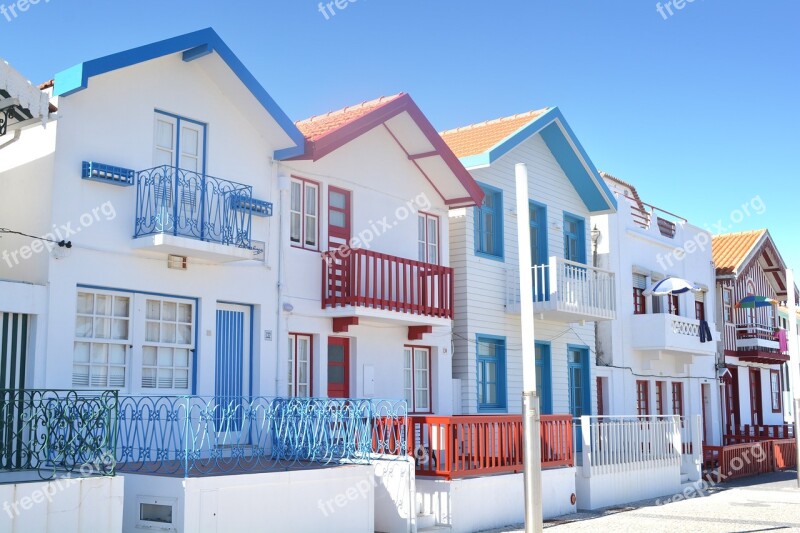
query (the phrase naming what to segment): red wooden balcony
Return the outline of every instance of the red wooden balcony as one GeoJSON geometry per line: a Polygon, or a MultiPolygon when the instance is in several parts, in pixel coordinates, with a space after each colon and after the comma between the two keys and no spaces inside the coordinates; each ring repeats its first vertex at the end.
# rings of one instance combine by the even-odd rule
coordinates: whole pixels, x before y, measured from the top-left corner
{"type": "MultiPolygon", "coordinates": [[[[416,475],[439,477],[449,479],[504,473],[522,472],[523,468],[523,427],[521,415],[479,415],[475,416],[409,416],[409,453],[413,453],[417,460],[416,475]]],[[[572,419],[570,415],[545,415],[540,418],[542,468],[570,467],[574,465],[572,430],[572,419]]]]}
{"type": "Polygon", "coordinates": [[[453,268],[446,267],[398,257],[369,250],[345,248],[322,254],[322,308],[354,306],[451,319],[453,315],[453,268]]]}
{"type": "Polygon", "coordinates": [[[730,445],[759,442],[768,440],[789,439],[794,437],[794,424],[786,424],[784,425],[745,425],[742,427],[735,427],[727,426],[723,439],[724,445],[730,445]]]}

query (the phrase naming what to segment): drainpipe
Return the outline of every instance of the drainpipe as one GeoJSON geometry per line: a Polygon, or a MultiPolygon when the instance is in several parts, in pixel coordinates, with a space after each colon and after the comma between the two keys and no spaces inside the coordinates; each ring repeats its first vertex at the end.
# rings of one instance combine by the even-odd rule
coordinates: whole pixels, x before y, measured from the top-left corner
{"type": "MultiPolygon", "coordinates": [[[[797,319],[796,315],[797,303],[795,297],[795,290],[794,273],[792,269],[786,269],[787,304],[789,321],[787,333],[787,337],[789,352],[790,378],[790,382],[794,405],[794,424],[795,440],[798,460],[800,458],[800,417],[800,366],[798,366],[798,348],[797,319]]],[[[800,489],[800,467],[797,470],[797,485],[800,489]]]]}
{"type": "MultiPolygon", "coordinates": [[[[291,183],[289,177],[279,173],[277,178],[278,182],[279,196],[279,203],[278,207],[279,215],[278,257],[277,266],[278,273],[276,311],[276,335],[275,339],[277,344],[276,352],[275,371],[275,397],[280,396],[279,381],[281,375],[280,370],[281,361],[284,356],[285,343],[283,341],[283,299],[285,248],[285,229],[287,225],[286,219],[288,216],[287,206],[291,183]]],[[[275,164],[275,170],[279,168],[279,164],[275,164]]]]}
{"type": "MultiPolygon", "coordinates": [[[[595,224],[590,233],[592,244],[592,264],[596,269],[598,266],[598,246],[601,236],[601,232],[595,224]]],[[[602,355],[598,349],[598,339],[599,325],[598,321],[594,321],[595,348],[596,360],[596,366],[601,362],[605,364],[602,355]]],[[[616,297],[615,293],[612,297],[616,297]]],[[[597,413],[601,415],[605,413],[597,413]]]]}

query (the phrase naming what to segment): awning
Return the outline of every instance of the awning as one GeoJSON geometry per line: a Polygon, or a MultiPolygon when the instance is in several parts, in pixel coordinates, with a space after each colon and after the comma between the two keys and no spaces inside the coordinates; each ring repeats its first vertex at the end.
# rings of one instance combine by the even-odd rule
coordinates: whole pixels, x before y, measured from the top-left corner
{"type": "Polygon", "coordinates": [[[0,138],[22,129],[40,124],[44,125],[49,117],[49,98],[47,94],[34,86],[6,62],[0,59],[0,138]]]}

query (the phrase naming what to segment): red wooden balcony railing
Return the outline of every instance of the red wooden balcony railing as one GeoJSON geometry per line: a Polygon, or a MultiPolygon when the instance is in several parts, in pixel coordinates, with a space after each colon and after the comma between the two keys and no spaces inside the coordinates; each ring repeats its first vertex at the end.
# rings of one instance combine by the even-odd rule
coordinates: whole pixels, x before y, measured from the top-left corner
{"type": "Polygon", "coordinates": [[[737,444],[722,446],[703,446],[703,464],[704,476],[718,483],[729,480],[789,469],[797,467],[796,442],[793,440],[782,439],[778,440],[765,440],[743,444],[737,444]]]}
{"type": "MultiPolygon", "coordinates": [[[[409,452],[414,454],[417,460],[416,475],[431,476],[449,479],[503,473],[521,472],[523,468],[523,431],[521,415],[442,416],[410,416],[409,452]]],[[[574,465],[572,434],[572,420],[570,415],[543,415],[540,423],[542,468],[569,467],[574,465]]]]}
{"type": "Polygon", "coordinates": [[[333,307],[357,306],[445,318],[453,318],[453,268],[446,267],[362,249],[344,249],[322,253],[322,308],[333,307]]]}
{"type": "Polygon", "coordinates": [[[740,444],[758,442],[767,440],[784,439],[788,439],[794,437],[794,425],[745,425],[742,427],[727,427],[723,439],[724,445],[740,444]]]}

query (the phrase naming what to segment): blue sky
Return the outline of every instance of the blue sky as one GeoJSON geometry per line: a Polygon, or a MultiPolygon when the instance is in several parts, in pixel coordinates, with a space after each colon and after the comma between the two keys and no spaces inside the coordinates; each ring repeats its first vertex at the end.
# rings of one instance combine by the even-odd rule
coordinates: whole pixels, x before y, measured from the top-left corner
{"type": "Polygon", "coordinates": [[[10,20],[0,14],[0,55],[35,82],[42,81],[75,63],[204,27],[214,28],[294,120],[386,94],[409,92],[439,130],[553,105],[560,107],[597,167],[635,184],[645,201],[686,217],[696,225],[735,231],[768,227],[788,264],[800,269],[800,238],[796,235],[800,177],[794,157],[800,152],[800,37],[800,3],[795,0],[744,1],[694,0],[664,19],[652,1],[534,0],[359,0],[325,17],[314,0],[274,0],[263,2],[42,0],[10,20]],[[743,204],[751,204],[757,196],[764,204],[763,214],[739,217],[743,204]]]}

